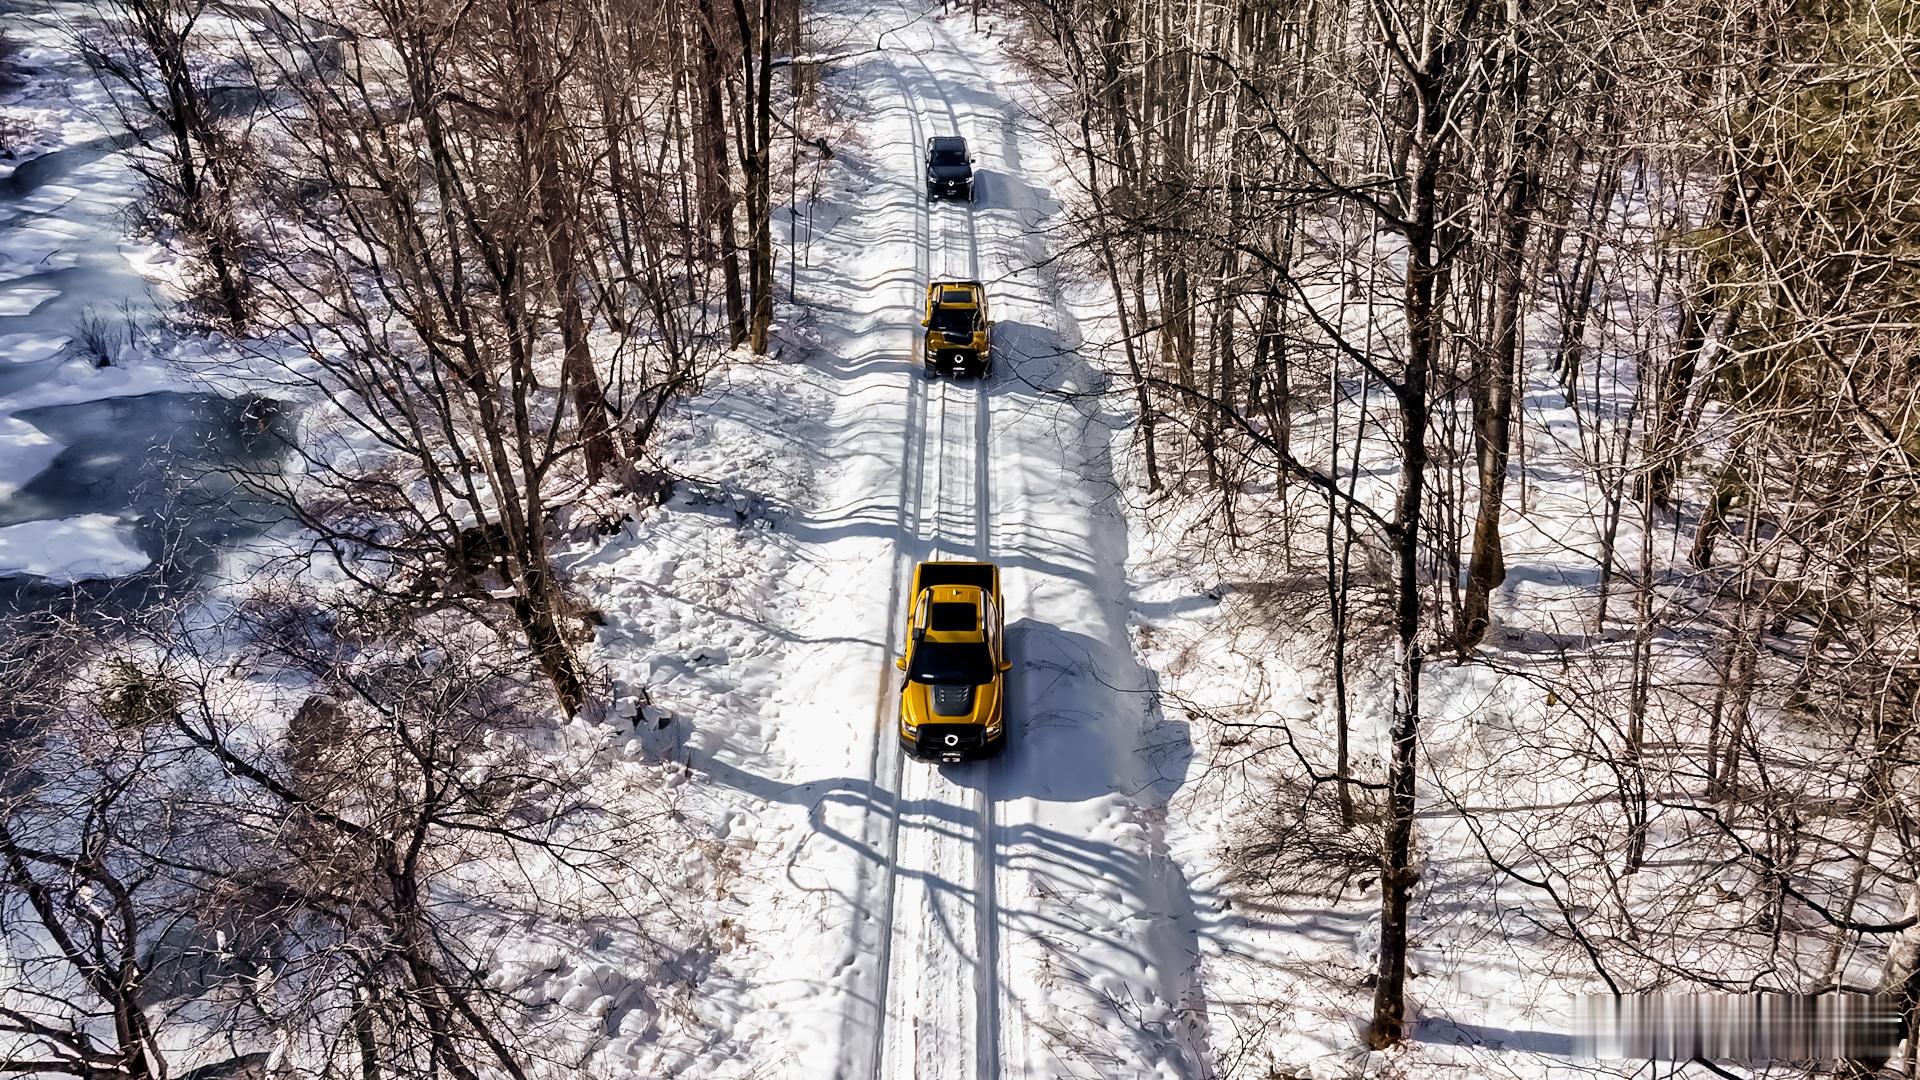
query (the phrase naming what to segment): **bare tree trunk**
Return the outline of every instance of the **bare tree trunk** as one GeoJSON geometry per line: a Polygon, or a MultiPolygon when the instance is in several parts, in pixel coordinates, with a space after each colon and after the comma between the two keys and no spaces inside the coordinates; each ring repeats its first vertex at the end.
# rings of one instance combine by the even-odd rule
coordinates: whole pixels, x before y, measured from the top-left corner
{"type": "MultiPolygon", "coordinates": [[[[1650,472],[1649,495],[1656,506],[1666,508],[1678,470],[1678,458],[1686,438],[1682,425],[1709,327],[1715,318],[1718,289],[1703,282],[1682,303],[1679,332],[1669,365],[1660,383],[1651,426],[1654,436],[1647,450],[1650,472]]],[[[1740,184],[1737,164],[1731,163],[1707,226],[1724,229],[1734,221],[1740,184]]]]}
{"type": "Polygon", "coordinates": [[[1379,1050],[1400,1041],[1405,1036],[1405,988],[1410,896],[1415,883],[1412,853],[1421,698],[1421,584],[1417,565],[1421,548],[1422,503],[1427,471],[1428,382],[1442,328],[1436,299],[1435,226],[1442,115],[1438,48],[1430,44],[1425,64],[1408,75],[1412,98],[1414,139],[1408,155],[1407,202],[1403,231],[1407,244],[1403,305],[1407,358],[1393,390],[1400,416],[1400,477],[1390,536],[1395,565],[1394,616],[1396,673],[1390,727],[1387,822],[1382,863],[1380,944],[1368,1044],[1379,1050]]]}
{"type": "Polygon", "coordinates": [[[574,223],[579,214],[580,200],[569,198],[562,170],[565,155],[551,113],[559,97],[541,53],[554,46],[551,37],[538,32],[526,0],[514,0],[507,12],[519,54],[525,98],[522,119],[540,206],[540,216],[563,351],[562,376],[569,389],[584,450],[588,482],[597,484],[617,471],[623,460],[611,425],[605,393],[589,347],[587,324],[583,314],[580,266],[575,253],[574,223]]]}
{"type": "Polygon", "coordinates": [[[771,221],[771,125],[772,51],[775,30],[773,0],[760,0],[756,13],[749,15],[745,0],[732,0],[740,40],[745,110],[740,123],[741,163],[746,182],[746,206],[748,218],[748,275],[747,342],[754,355],[765,355],[769,347],[774,308],[772,291],[774,287],[771,221]]]}
{"type": "MultiPolygon", "coordinates": [[[[1483,642],[1490,624],[1490,593],[1504,581],[1506,571],[1500,528],[1509,455],[1513,390],[1520,347],[1520,312],[1525,283],[1523,269],[1533,208],[1535,149],[1541,138],[1538,122],[1529,121],[1529,34],[1515,26],[1513,56],[1514,147],[1498,216],[1500,229],[1494,253],[1492,362],[1477,365],[1482,378],[1475,427],[1479,488],[1463,611],[1460,646],[1465,653],[1483,642]]],[[[1523,5],[1515,0],[1509,18],[1516,23],[1528,17],[1523,5]]]]}
{"type": "Polygon", "coordinates": [[[737,347],[748,340],[747,320],[734,215],[734,199],[729,178],[730,168],[726,134],[726,120],[723,102],[721,60],[716,36],[719,31],[712,0],[700,0],[700,73],[702,89],[702,121],[706,174],[712,186],[711,207],[718,236],[730,343],[737,347]]]}
{"type": "MultiPolygon", "coordinates": [[[[113,0],[111,7],[117,9],[134,42],[159,74],[164,100],[151,94],[140,58],[115,56],[80,39],[81,51],[96,70],[117,80],[166,130],[170,146],[161,150],[165,161],[173,165],[173,176],[166,176],[162,167],[135,165],[155,185],[173,188],[180,230],[198,242],[213,273],[221,311],[232,329],[243,328],[248,318],[247,295],[232,206],[233,180],[209,106],[193,74],[194,31],[209,0],[113,0]]],[[[128,116],[137,133],[145,126],[145,117],[128,116]]]]}
{"type": "MultiPolygon", "coordinates": [[[[1116,311],[1120,324],[1123,348],[1134,389],[1138,419],[1142,429],[1147,490],[1151,494],[1163,490],[1158,467],[1155,422],[1147,378],[1139,356],[1134,323],[1128,318],[1126,289],[1122,282],[1111,236],[1103,227],[1098,241],[1101,258],[1116,304],[1116,311]]],[[[1090,104],[1083,104],[1078,115],[1082,147],[1086,153],[1088,192],[1098,218],[1105,222],[1108,213],[1099,170],[1099,158],[1092,152],[1095,144],[1092,132],[1090,104]]]]}

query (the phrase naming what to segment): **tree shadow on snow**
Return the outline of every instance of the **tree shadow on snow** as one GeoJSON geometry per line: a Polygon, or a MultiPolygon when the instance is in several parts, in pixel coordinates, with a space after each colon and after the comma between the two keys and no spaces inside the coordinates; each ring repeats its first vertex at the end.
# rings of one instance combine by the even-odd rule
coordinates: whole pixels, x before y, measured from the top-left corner
{"type": "MultiPolygon", "coordinates": [[[[851,849],[876,874],[889,868],[889,822],[929,831],[944,843],[977,846],[988,823],[994,864],[1025,875],[1020,901],[1003,896],[996,906],[995,932],[1003,950],[1013,938],[1038,943],[1074,972],[1074,984],[1172,1059],[1190,1060],[1191,1048],[1203,1045],[1207,1019],[1197,972],[1198,937],[1232,926],[1262,925],[1251,912],[1236,911],[1210,889],[1194,890],[1166,850],[1128,826],[1109,839],[1097,830],[1070,831],[1029,822],[1017,805],[1029,801],[1077,805],[1115,796],[1133,809],[1120,820],[1144,826],[1161,813],[1193,755],[1184,724],[1164,719],[1155,704],[1158,684],[1135,660],[1123,635],[1107,641],[1032,619],[1019,619],[1006,632],[1015,667],[1008,675],[1007,748],[998,759],[949,765],[901,761],[900,796],[864,778],[839,777],[800,785],[781,785],[730,763],[752,761],[747,746],[727,747],[695,764],[714,780],[774,802],[806,806],[815,835],[851,849]],[[1145,971],[1159,1000],[1173,1004],[1173,1017],[1130,1000],[1102,997],[1101,986],[1129,985],[1145,971]],[[992,812],[983,822],[975,793],[984,791],[992,812]]],[[[921,884],[931,901],[924,918],[963,955],[971,955],[979,880],[898,865],[897,874],[921,884]]],[[[885,892],[834,881],[825,885],[866,918],[879,919],[883,912],[864,910],[867,901],[884,902],[885,892]]],[[[889,700],[877,737],[879,754],[899,754],[892,735],[893,703],[889,700]]]]}
{"type": "Polygon", "coordinates": [[[1436,1044],[1523,1052],[1570,1058],[1574,1054],[1573,1036],[1567,1033],[1531,1030],[1519,1030],[1461,1022],[1444,1016],[1424,1016],[1417,1021],[1418,1041],[1436,1044]]]}

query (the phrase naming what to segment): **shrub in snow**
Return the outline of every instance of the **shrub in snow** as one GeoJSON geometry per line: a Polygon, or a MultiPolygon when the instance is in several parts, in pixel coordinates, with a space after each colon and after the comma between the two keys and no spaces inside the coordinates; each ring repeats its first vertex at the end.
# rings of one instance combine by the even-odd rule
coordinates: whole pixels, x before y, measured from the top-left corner
{"type": "Polygon", "coordinates": [[[184,693],[177,681],[142,669],[126,659],[113,659],[110,664],[95,704],[100,714],[120,728],[141,727],[157,722],[171,720],[179,715],[184,693]]]}

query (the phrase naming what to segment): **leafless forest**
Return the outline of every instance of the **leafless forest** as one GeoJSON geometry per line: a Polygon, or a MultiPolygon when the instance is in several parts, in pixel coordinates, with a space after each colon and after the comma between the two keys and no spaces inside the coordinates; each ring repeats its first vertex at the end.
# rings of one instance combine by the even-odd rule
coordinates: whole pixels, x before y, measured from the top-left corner
{"type": "Polygon", "coordinates": [[[1588,782],[1593,804],[1478,832],[1491,867],[1539,894],[1578,965],[1613,989],[1875,989],[1900,995],[1911,1017],[1920,983],[1915,564],[1920,470],[1915,326],[1920,13],[1895,4],[1605,4],[1369,1],[1350,5],[1030,4],[1034,63],[1071,90],[1051,120],[1078,157],[1083,243],[1116,300],[1149,495],[1208,505],[1202,543],[1253,552],[1278,580],[1312,581],[1338,695],[1328,753],[1311,759],[1262,732],[1308,790],[1247,845],[1254,886],[1278,887],[1276,865],[1333,880],[1312,816],[1378,836],[1382,935],[1369,1041],[1383,1047],[1403,1036],[1407,930],[1416,874],[1424,679],[1435,665],[1484,665],[1533,682],[1559,719],[1537,751],[1588,782]],[[1555,512],[1528,501],[1528,462],[1557,452],[1595,493],[1574,559],[1593,571],[1571,635],[1504,633],[1496,596],[1506,574],[1505,531],[1555,512]],[[1391,693],[1391,740],[1379,759],[1349,754],[1348,695],[1391,693]],[[1726,887],[1761,899],[1731,919],[1700,919],[1700,895],[1726,887]],[[1391,663],[1355,684],[1357,660],[1383,654],[1391,663]]]}
{"type": "MultiPolygon", "coordinates": [[[[1532,896],[1533,929],[1563,946],[1566,976],[1611,990],[1881,991],[1920,1020],[1920,67],[1920,6],[1907,1],[1300,0],[1290,5],[1107,0],[1009,0],[985,6],[1052,94],[1042,117],[1069,158],[1069,256],[1111,299],[1113,389],[1133,415],[1143,510],[1194,523],[1187,555],[1288,598],[1237,615],[1287,624],[1336,687],[1323,724],[1274,725],[1249,712],[1211,716],[1241,751],[1218,767],[1287,778],[1250,793],[1232,858],[1249,896],[1370,890],[1381,932],[1375,973],[1355,994],[1376,1050],[1410,1039],[1408,956],[1423,905],[1422,814],[1456,815],[1503,886],[1532,896]],[[1547,807],[1489,808],[1447,791],[1422,756],[1436,677],[1489,671],[1543,705],[1525,764],[1581,789],[1547,807]],[[1502,591],[1521,545],[1584,583],[1551,632],[1502,591]],[[1389,702],[1386,739],[1364,738],[1349,722],[1361,698],[1389,702]]],[[[276,1076],[375,1079],[567,1076],[584,1025],[493,972],[489,927],[612,917],[651,955],[703,934],[648,877],[655,836],[680,828],[667,802],[599,803],[555,716],[607,717],[609,690],[587,654],[600,612],[554,570],[555,537],[618,529],[628,506],[667,497],[656,426],[724,360],[766,357],[787,303],[776,224],[799,162],[833,155],[815,68],[796,0],[341,0],[323,5],[107,0],[66,25],[141,150],[141,226],[191,254],[194,324],[238,339],[306,409],[286,475],[258,478],[298,520],[305,545],[217,604],[184,597],[135,612],[45,611],[15,619],[0,638],[0,918],[21,982],[0,1000],[0,1074],[140,1079],[276,1076]]],[[[1913,1038],[1885,1075],[1920,1076],[1913,1038]]]]}
{"type": "Polygon", "coordinates": [[[183,599],[125,615],[53,610],[17,618],[4,639],[4,919],[21,983],[0,1007],[0,1073],[155,1079],[170,1076],[528,1077],[563,1068],[550,1035],[584,1023],[493,977],[487,926],[628,916],[642,939],[680,940],[672,898],[649,889],[637,851],[663,828],[593,802],[548,714],[606,711],[605,688],[581,653],[597,613],[555,577],[549,541],[570,530],[610,529],[634,496],[657,502],[670,482],[650,457],[656,422],[733,345],[765,353],[775,308],[770,226],[773,40],[792,33],[792,7],[765,3],[379,3],[228,5],[199,0],[115,0],[61,13],[71,43],[104,82],[148,189],[138,224],[192,254],[193,319],[247,342],[284,394],[308,406],[287,475],[254,479],[283,499],[309,539],[213,610],[183,599]],[[297,690],[263,699],[232,691],[236,672],[297,690]]]}

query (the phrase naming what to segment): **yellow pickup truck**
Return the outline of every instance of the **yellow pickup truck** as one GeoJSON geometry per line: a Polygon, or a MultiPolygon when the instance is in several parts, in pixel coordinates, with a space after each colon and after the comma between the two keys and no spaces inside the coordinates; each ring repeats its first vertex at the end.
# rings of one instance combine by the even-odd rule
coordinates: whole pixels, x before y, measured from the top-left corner
{"type": "Polygon", "coordinates": [[[1004,748],[1004,674],[1012,667],[1005,650],[998,568],[987,562],[931,561],[915,565],[904,652],[895,664],[907,674],[902,688],[898,737],[904,751],[921,760],[956,761],[993,755],[1004,748]]]}
{"type": "Polygon", "coordinates": [[[981,281],[935,281],[928,285],[925,317],[921,325],[926,328],[923,338],[924,363],[929,374],[947,369],[957,375],[969,373],[983,377],[988,373],[991,360],[990,336],[992,324],[988,316],[985,286],[981,281]]]}

